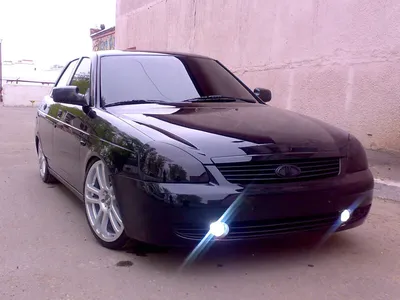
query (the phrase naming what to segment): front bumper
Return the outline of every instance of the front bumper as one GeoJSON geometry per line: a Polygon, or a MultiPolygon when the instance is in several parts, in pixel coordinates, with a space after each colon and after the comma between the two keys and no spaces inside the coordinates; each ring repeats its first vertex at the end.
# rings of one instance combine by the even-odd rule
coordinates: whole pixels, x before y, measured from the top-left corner
{"type": "Polygon", "coordinates": [[[245,188],[235,185],[222,186],[207,184],[165,184],[144,182],[117,174],[113,178],[116,193],[127,235],[137,240],[157,245],[174,246],[194,245],[206,235],[210,223],[220,218],[225,212],[224,221],[230,225],[230,233],[222,241],[261,239],[279,235],[310,231],[346,230],[361,225],[369,213],[373,197],[373,178],[370,171],[366,170],[358,173],[307,183],[249,186],[245,188]],[[356,205],[349,221],[343,224],[339,223],[340,212],[356,205]]]}

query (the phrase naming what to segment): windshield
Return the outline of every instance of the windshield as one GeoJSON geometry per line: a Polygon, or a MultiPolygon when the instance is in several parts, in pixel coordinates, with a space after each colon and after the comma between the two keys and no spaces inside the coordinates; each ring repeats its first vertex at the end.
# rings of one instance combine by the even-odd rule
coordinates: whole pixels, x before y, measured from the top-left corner
{"type": "Polygon", "coordinates": [[[245,99],[255,101],[255,99],[244,86],[223,67],[217,61],[210,59],[186,56],[178,57],[167,55],[121,55],[119,56],[106,56],[101,58],[101,92],[102,106],[120,102],[138,100],[144,101],[179,102],[190,99],[215,95],[245,99]]]}

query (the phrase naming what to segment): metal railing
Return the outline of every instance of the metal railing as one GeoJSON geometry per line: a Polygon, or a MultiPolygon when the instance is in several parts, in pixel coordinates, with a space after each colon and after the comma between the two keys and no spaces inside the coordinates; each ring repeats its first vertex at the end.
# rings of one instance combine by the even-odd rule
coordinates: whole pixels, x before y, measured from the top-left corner
{"type": "Polygon", "coordinates": [[[16,79],[2,79],[5,80],[7,84],[8,83],[12,84],[15,83],[15,84],[22,83],[33,83],[45,85],[53,85],[54,83],[55,82],[43,81],[26,80],[22,80],[18,78],[16,79]]]}

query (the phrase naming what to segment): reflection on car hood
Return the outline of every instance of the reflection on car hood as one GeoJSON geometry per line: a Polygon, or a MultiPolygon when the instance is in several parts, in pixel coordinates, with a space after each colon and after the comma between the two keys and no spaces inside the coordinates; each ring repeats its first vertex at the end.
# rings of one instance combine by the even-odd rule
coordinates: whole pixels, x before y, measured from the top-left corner
{"type": "Polygon", "coordinates": [[[288,152],[301,152],[305,153],[318,152],[328,152],[332,155],[344,155],[348,137],[347,133],[335,127],[318,120],[286,110],[260,104],[216,103],[218,104],[189,105],[179,106],[153,104],[122,106],[107,108],[109,112],[138,128],[153,139],[174,144],[199,156],[205,158],[266,154],[288,152]]]}

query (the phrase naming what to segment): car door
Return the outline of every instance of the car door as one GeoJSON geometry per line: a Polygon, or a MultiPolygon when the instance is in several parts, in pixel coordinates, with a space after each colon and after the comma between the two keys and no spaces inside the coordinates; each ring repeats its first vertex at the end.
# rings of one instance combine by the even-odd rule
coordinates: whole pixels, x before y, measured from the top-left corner
{"type": "MultiPolygon", "coordinates": [[[[39,115],[40,117],[38,121],[39,131],[39,137],[42,147],[44,153],[48,161],[49,166],[57,173],[57,167],[58,163],[56,157],[55,159],[53,150],[54,136],[54,130],[57,126],[57,115],[60,108],[60,104],[53,101],[51,95],[45,97],[43,102],[39,108],[39,115]]],[[[66,85],[70,78],[74,69],[75,69],[78,59],[76,59],[68,63],[61,73],[56,82],[54,87],[62,86],[66,85]]]]}
{"type": "MultiPolygon", "coordinates": [[[[57,116],[59,122],[54,132],[54,140],[53,153],[57,156],[58,166],[62,177],[73,187],[81,193],[83,180],[82,175],[82,168],[80,160],[80,154],[81,148],[86,146],[86,141],[88,116],[83,110],[82,106],[67,104],[61,104],[57,116]]],[[[88,103],[90,103],[90,71],[91,63],[89,58],[83,56],[80,60],[67,85],[78,86],[79,92],[87,97],[88,103]]]]}
{"type": "Polygon", "coordinates": [[[47,159],[47,162],[52,168],[53,164],[52,160],[53,146],[53,137],[54,129],[56,122],[54,118],[52,118],[50,109],[54,104],[50,96],[45,96],[43,102],[39,105],[36,118],[37,133],[42,150],[44,154],[47,159]]]}

